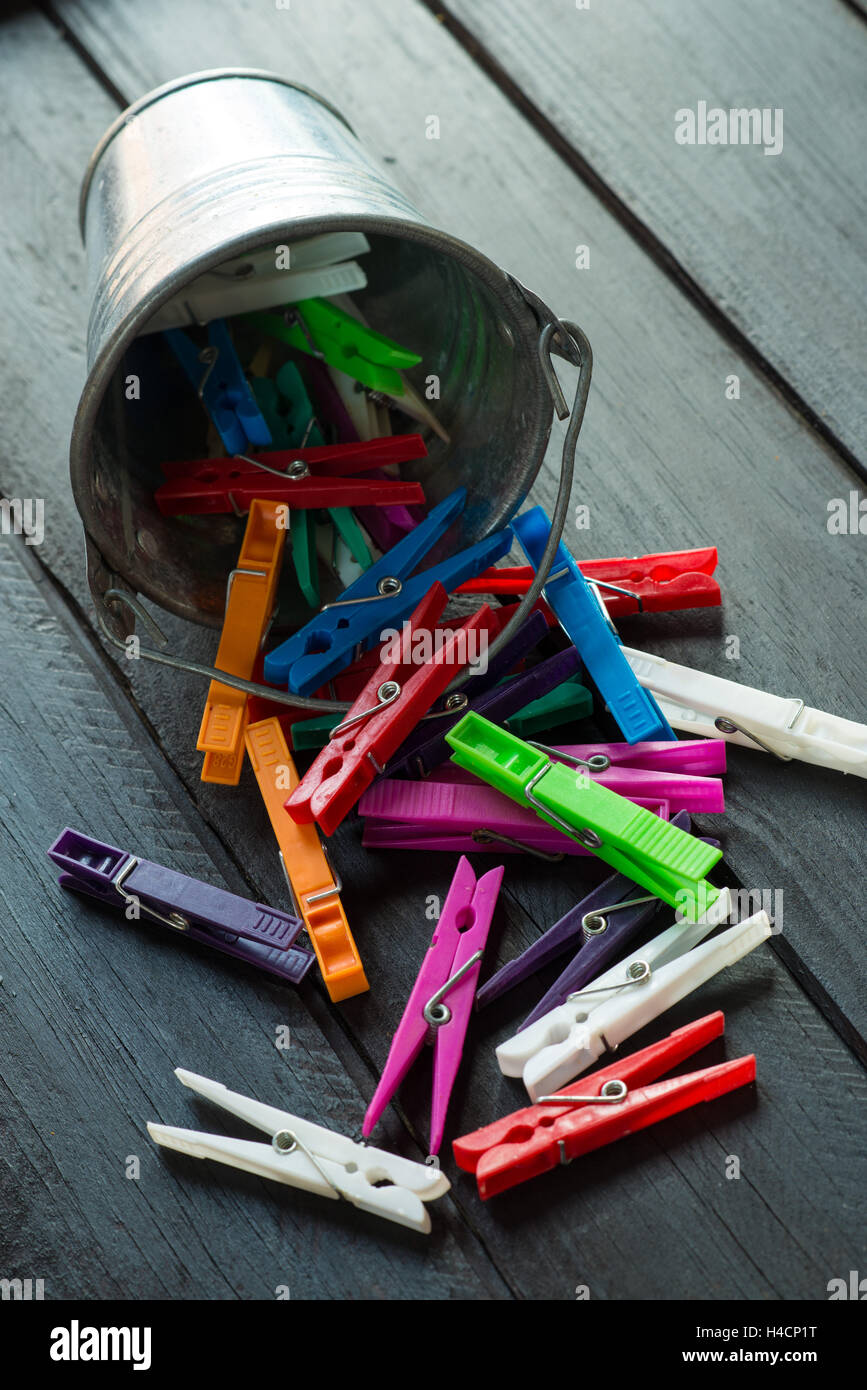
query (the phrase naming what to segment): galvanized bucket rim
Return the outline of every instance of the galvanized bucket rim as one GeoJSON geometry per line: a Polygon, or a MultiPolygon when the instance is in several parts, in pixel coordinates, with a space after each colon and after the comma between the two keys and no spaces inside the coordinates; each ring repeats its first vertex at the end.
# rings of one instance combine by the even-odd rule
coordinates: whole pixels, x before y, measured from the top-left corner
{"type": "Polygon", "coordinates": [[[147,93],[125,108],[106,129],[93,151],[83,177],[79,199],[79,229],[83,242],[85,238],[85,222],[87,202],[96,167],[108,146],[133,118],[168,94],[201,83],[228,78],[237,78],[269,81],[298,91],[316,101],[343,123],[354,137],[357,133],[342,112],[328,100],[304,84],[290,79],[266,69],[239,67],[225,67],[204,70],[173,79],[147,93]]]}

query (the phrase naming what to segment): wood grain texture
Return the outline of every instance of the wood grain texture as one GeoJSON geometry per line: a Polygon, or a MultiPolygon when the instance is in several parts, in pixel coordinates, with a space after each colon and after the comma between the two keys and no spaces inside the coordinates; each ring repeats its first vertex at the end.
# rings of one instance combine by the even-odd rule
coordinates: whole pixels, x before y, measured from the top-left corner
{"type": "MultiPolygon", "coordinates": [[[[170,1076],[179,1062],[268,1100],[273,1093],[341,1128],[352,1127],[384,1057],[433,925],[424,915],[427,894],[444,896],[454,857],[364,854],[355,825],[335,837],[335,856],[348,884],[345,900],[374,988],[338,1010],[327,1009],[316,984],[286,1002],[287,991],[81,909],[89,953],[51,932],[56,897],[47,863],[32,849],[6,892],[15,900],[16,1011],[6,1105],[12,1194],[5,1244],[16,1270],[42,1252],[60,1288],[132,1296],[272,1297],[275,1283],[288,1282],[295,1296],[570,1298],[589,1282],[593,1298],[824,1297],[827,1280],[864,1259],[852,1211],[863,1186],[863,1071],[769,951],[763,949],[635,1040],[636,1047],[711,1008],[725,1006],[730,1027],[726,1055],[755,1050],[760,1058],[760,1085],[482,1207],[467,1176],[452,1191],[462,1218],[438,1220],[423,1272],[410,1240],[350,1211],[242,1175],[151,1155],[145,1182],[115,1191],[114,1170],[85,1171],[98,1146],[132,1153],[145,1118],[220,1128],[212,1110],[192,1102],[170,1076]],[[44,1133],[91,1125],[72,1163],[45,1177],[44,1133]],[[273,1050],[273,1026],[289,1021],[298,1051],[273,1050]],[[725,1154],[742,1156],[743,1178],[723,1179],[725,1154]],[[30,940],[45,950],[45,966],[27,975],[30,940]],[[57,1031],[73,1059],[55,1056],[57,1031]],[[50,1187],[50,1218],[36,1209],[50,1187]]],[[[812,681],[849,714],[859,686],[857,591],[838,539],[823,538],[825,499],[848,485],[848,472],[708,329],[576,179],[563,181],[562,168],[422,9],[388,6],[295,6],[288,12],[93,8],[78,35],[124,94],[135,95],[189,65],[174,55],[195,52],[195,67],[229,61],[284,67],[346,106],[374,149],[396,160],[395,176],[438,221],[472,240],[582,323],[597,348],[598,367],[575,498],[593,506],[593,530],[572,536],[579,555],[697,544],[699,503],[726,530],[732,608],[718,614],[656,620],[650,632],[665,654],[697,663],[695,643],[715,656],[722,675],[721,634],[735,630],[758,663],[772,633],[769,660],[785,688],[793,677],[812,681]],[[765,570],[784,570],[783,597],[798,593],[801,569],[834,581],[821,590],[841,631],[840,651],[818,622],[779,640],[785,604],[765,591],[765,570]],[[579,216],[597,228],[612,257],[603,280],[571,279],[571,232],[563,250],[550,233],[579,216]],[[452,110],[457,134],[431,150],[424,140],[424,114],[452,110]],[[370,76],[358,54],[374,46],[390,81],[370,101],[370,76]],[[727,370],[741,370],[748,389],[739,414],[721,396],[727,370]],[[556,200],[554,222],[539,209],[538,187],[556,200]],[[767,466],[780,453],[785,479],[771,485],[767,466]],[[508,189],[509,219],[493,216],[508,189]]],[[[81,372],[84,302],[67,266],[75,265],[74,187],[94,141],[115,111],[70,50],[32,18],[10,31],[0,150],[37,189],[29,216],[8,200],[0,214],[10,256],[1,270],[15,338],[0,339],[18,391],[5,400],[10,416],[2,482],[7,493],[39,489],[49,500],[48,534],[39,556],[73,599],[85,604],[76,522],[57,442],[63,441],[81,372]],[[49,344],[64,319],[69,357],[59,368],[56,390],[43,390],[49,344]],[[52,103],[27,97],[34,71],[50,69],[52,103]]],[[[19,750],[42,700],[42,669],[75,671],[67,656],[53,663],[30,632],[14,643],[13,786],[22,808],[59,806],[53,759],[69,775],[66,819],[125,826],[156,855],[163,818],[161,794],[184,807],[180,868],[199,843],[230,882],[233,860],[254,894],[285,901],[264,812],[247,769],[236,794],[200,785],[193,745],[204,688],[194,679],[127,665],[137,709],[133,716],[95,666],[90,686],[74,672],[69,685],[84,706],[60,723],[60,749],[39,731],[40,771],[19,750]],[[187,792],[142,741],[141,717],[187,792]],[[119,777],[110,768],[118,737],[128,752],[119,777]],[[154,759],[147,794],[138,787],[141,763],[154,759]]],[[[524,1000],[505,1003],[472,1021],[449,1124],[450,1136],[491,1120],[522,1102],[515,1085],[499,1076],[489,1047],[510,1032],[524,1000]]],[[[586,869],[553,872],[512,859],[486,972],[561,913],[580,892],[586,869]]],[[[773,832],[779,867],[808,885],[816,863],[836,859],[836,902],[850,877],[853,919],[859,859],[850,839],[822,841],[809,862],[792,857],[786,786],[760,803],[756,843],[740,846],[734,815],[726,818],[733,865],[769,872],[760,834],[773,832]]],[[[424,1063],[388,1114],[377,1138],[403,1152],[423,1152],[429,1103],[424,1063]]],[[[852,922],[810,917],[798,925],[807,947],[819,931],[844,945],[856,941],[852,922]]],[[[213,656],[215,637],[167,622],[176,649],[213,656]]],[[[744,753],[744,784],[761,799],[756,760],[744,753]]],[[[537,498],[552,497],[552,472],[545,471],[537,498]]]]}
{"type": "MultiPolygon", "coordinates": [[[[566,533],[578,557],[645,552],[719,542],[724,610],[660,616],[621,625],[626,643],[857,719],[863,713],[867,674],[860,610],[859,536],[830,536],[826,528],[828,499],[847,496],[854,477],[687,303],[586,187],[567,170],[422,6],[299,2],[289,11],[245,10],[243,26],[214,18],[205,0],[192,0],[178,15],[166,0],[159,0],[144,31],[129,7],[82,2],[63,4],[62,16],[114,85],[131,98],[177,74],[194,46],[202,68],[224,62],[231,28],[233,62],[274,67],[302,80],[346,110],[372,150],[390,160],[393,176],[436,223],[466,238],[538,291],[561,315],[579,319],[594,346],[595,368],[572,501],[591,507],[591,530],[566,533]],[[371,101],[369,69],[358,54],[389,54],[389,80],[371,101]],[[574,270],[573,246],[578,238],[600,249],[591,272],[574,270]],[[441,140],[425,140],[425,117],[440,112],[441,140]],[[725,399],[726,376],[740,376],[741,400],[725,399]],[[740,638],[741,660],[725,659],[727,635],[740,638]]],[[[732,812],[724,821],[728,861],[745,886],[788,892],[787,937],[861,1037],[867,1040],[867,1002],[858,969],[865,784],[801,765],[793,772],[747,751],[733,753],[728,789],[732,812]],[[816,833],[803,835],[805,812],[816,833]]],[[[134,686],[184,778],[197,779],[195,682],[179,681],[177,701],[165,701],[165,673],[136,672],[134,686]]],[[[193,793],[226,838],[249,836],[220,790],[193,793]]],[[[215,639],[171,625],[177,647],[211,660],[215,639]]],[[[534,501],[553,502],[557,441],[534,491],[534,501]]]]}
{"type": "Polygon", "coordinates": [[[867,27],[843,0],[725,0],[611,0],[579,10],[572,0],[504,0],[455,0],[446,7],[647,232],[798,393],[812,411],[867,467],[867,420],[863,388],[867,231],[863,170],[864,73],[867,68],[867,27]],[[782,153],[768,156],[754,146],[686,146],[675,143],[675,112],[704,100],[709,108],[783,108],[782,153]]]}

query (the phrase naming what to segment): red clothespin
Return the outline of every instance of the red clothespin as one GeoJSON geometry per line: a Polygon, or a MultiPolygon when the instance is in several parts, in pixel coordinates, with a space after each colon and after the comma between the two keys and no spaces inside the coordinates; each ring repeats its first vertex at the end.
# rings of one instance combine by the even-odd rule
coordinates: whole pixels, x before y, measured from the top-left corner
{"type": "MultiPolygon", "coordinates": [[[[641,612],[676,611],[696,607],[719,606],[721,599],[720,585],[711,577],[718,563],[717,547],[706,548],[633,557],[616,557],[578,562],[580,570],[588,580],[599,585],[609,615],[613,618],[641,612]]],[[[461,586],[456,592],[471,593],[520,594],[525,593],[536,573],[530,566],[491,568],[461,586]]]]}
{"type": "Polygon", "coordinates": [[[161,465],[167,480],[154,495],[159,510],[166,515],[244,512],[253,498],[257,497],[304,509],[324,507],[407,505],[425,501],[421,484],[390,479],[353,479],[352,475],[426,456],[426,446],[419,435],[405,435],[357,442],[251,455],[172,462],[161,465]]]}
{"type": "Polygon", "coordinates": [[[570,1083],[559,1092],[454,1142],[454,1157],[460,1168],[476,1174],[480,1196],[485,1200],[546,1171],[649,1126],[702,1102],[712,1100],[755,1079],[755,1056],[749,1055],[669,1080],[648,1085],[724,1032],[724,1014],[718,1011],[674,1032],[666,1039],[570,1083]]]}
{"type": "Polygon", "coordinates": [[[284,805],[297,823],[317,822],[325,834],[331,835],[386,763],[467,660],[467,634],[483,629],[490,613],[486,605],[450,633],[441,645],[432,640],[437,621],[449,597],[442,583],[433,584],[391,644],[400,648],[398,654],[380,662],[344,719],[332,732],[329,741],[284,805]],[[424,664],[418,664],[416,636],[431,639],[432,654],[424,664]]]}

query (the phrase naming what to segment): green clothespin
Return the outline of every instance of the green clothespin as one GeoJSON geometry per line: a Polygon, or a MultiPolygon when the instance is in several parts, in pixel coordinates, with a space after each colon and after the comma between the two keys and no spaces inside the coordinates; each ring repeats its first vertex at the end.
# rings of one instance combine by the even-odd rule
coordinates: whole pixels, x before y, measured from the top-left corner
{"type": "Polygon", "coordinates": [[[524,738],[541,730],[545,731],[591,715],[593,710],[593,695],[575,678],[571,678],[551,691],[533,701],[505,721],[513,734],[524,738]]]}
{"type": "Polygon", "coordinates": [[[292,738],[293,748],[297,750],[318,749],[324,748],[329,741],[331,732],[345,716],[341,713],[336,715],[327,714],[313,718],[292,722],[292,738]]]}
{"type": "Polygon", "coordinates": [[[573,759],[574,767],[552,760],[547,749],[526,742],[471,711],[444,736],[453,749],[452,760],[520,804],[531,808],[542,820],[581,843],[615,869],[680,911],[690,922],[705,914],[722,891],[707,881],[706,874],[723,853],[589,778],[587,770],[601,770],[598,764],[573,759]]]}
{"type": "Polygon", "coordinates": [[[338,307],[323,299],[308,299],[287,307],[283,313],[255,312],[243,316],[251,325],[300,351],[323,358],[328,365],[345,373],[370,389],[399,397],[405,393],[400,371],[422,362],[420,356],[407,350],[391,339],[367,327],[338,307]]]}

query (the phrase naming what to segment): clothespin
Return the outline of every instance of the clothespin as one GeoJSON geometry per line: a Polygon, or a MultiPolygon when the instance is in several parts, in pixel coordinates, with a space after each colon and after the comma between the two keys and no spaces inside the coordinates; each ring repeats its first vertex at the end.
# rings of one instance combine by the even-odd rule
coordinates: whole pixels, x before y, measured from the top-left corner
{"type": "Polygon", "coordinates": [[[367,1139],[433,1031],[433,1083],[429,1153],[434,1158],[441,1145],[449,1100],[461,1058],[478,975],[504,871],[502,865],[477,878],[467,858],[461,857],[431,942],[392,1043],[383,1073],[363,1120],[362,1133],[367,1139]]]}
{"type": "Polygon", "coordinates": [[[310,952],[294,944],[303,924],[298,919],[279,910],[246,899],[97,840],[67,826],[48,850],[49,857],[63,870],[59,881],[62,887],[86,894],[122,911],[130,921],[145,916],[194,941],[255,966],[292,983],[299,984],[314,960],[310,952]]]}
{"type": "Polygon", "coordinates": [[[594,1063],[607,1050],[612,1050],[727,966],[738,961],[771,935],[772,927],[765,911],[730,927],[708,941],[703,940],[718,922],[720,910],[715,903],[707,917],[694,924],[678,922],[598,977],[590,985],[569,996],[569,1000],[532,1023],[496,1049],[497,1060],[504,1075],[521,1076],[532,1100],[569,1082],[594,1063]]]}
{"type": "MultiPolygon", "coordinates": [[[[168,479],[153,496],[163,515],[242,514],[256,496],[276,501],[291,509],[302,509],[385,505],[395,502],[424,502],[424,493],[419,483],[354,477],[350,475],[374,468],[373,455],[354,461],[348,451],[359,451],[362,445],[335,445],[316,450],[300,449],[261,455],[174,462],[161,465],[168,479]],[[326,459],[310,459],[312,454],[329,455],[345,472],[335,477],[326,459]]],[[[370,445],[379,446],[379,441],[370,441],[370,445]]]]}
{"type": "Polygon", "coordinates": [[[248,725],[245,736],[247,751],[279,848],[280,857],[286,881],[317,957],[322,975],[332,1001],[337,1002],[366,991],[369,987],[358,950],[351,933],[340,898],[342,883],[331,867],[314,825],[297,825],[284,811],[284,801],[297,785],[299,778],[278,719],[273,717],[248,725]]]}
{"type": "Polygon", "coordinates": [[[613,791],[551,759],[549,755],[470,712],[445,736],[453,750],[453,760],[523,806],[529,806],[546,822],[569,835],[618,870],[691,918],[702,915],[721,892],[704,877],[721,855],[613,791]]]}
{"type": "MultiPolygon", "coordinates": [[[[605,591],[601,596],[611,618],[643,612],[662,612],[721,605],[720,587],[712,576],[719,560],[716,546],[698,549],[630,557],[616,557],[576,562],[584,577],[605,591]]],[[[532,566],[493,568],[462,586],[460,593],[525,594],[536,573],[532,566]]]]}
{"type": "MultiPolygon", "coordinates": [[[[558,745],[558,752],[586,761],[595,756],[606,756],[610,765],[625,765],[633,768],[709,776],[724,773],[726,769],[725,743],[704,739],[691,740],[643,742],[631,745],[625,742],[611,743],[593,743],[558,745]]],[[[513,728],[511,732],[520,732],[513,728]]]]}
{"type": "Polygon", "coordinates": [[[781,697],[678,664],[650,654],[624,647],[622,652],[641,685],[658,693],[667,716],[675,727],[708,737],[759,748],[786,762],[794,759],[867,778],[867,725],[809,707],[803,699],[781,697]]]}
{"type": "Polygon", "coordinates": [[[313,297],[352,292],[366,287],[366,275],[353,258],[369,251],[371,247],[362,233],[326,233],[279,249],[280,265],[274,248],[245,254],[199,275],[176,296],[161,307],[142,329],[143,334],[195,325],[313,297]]]}
{"type": "MultiPolygon", "coordinates": [[[[381,777],[359,800],[359,814],[366,819],[363,842],[366,847],[415,848],[470,851],[491,846],[501,851],[525,852],[543,859],[559,861],[566,855],[589,855],[591,851],[575,839],[542,822],[527,808],[514,805],[497,790],[472,780],[466,783],[442,780],[443,769],[436,769],[433,775],[421,782],[381,777]]],[[[668,820],[669,804],[642,799],[641,805],[668,820]]]]}
{"type": "MultiPolygon", "coordinates": [[[[440,707],[430,712],[421,726],[407,738],[390,763],[387,775],[421,775],[421,768],[428,770],[450,754],[439,730],[447,728],[460,717],[465,708],[497,680],[502,673],[518,663],[537,641],[540,629],[531,617],[482,672],[466,681],[458,695],[444,697],[440,707]],[[449,710],[454,710],[454,717],[450,719],[449,710]]],[[[334,698],[355,700],[387,652],[388,643],[364,653],[334,679],[334,698]]],[[[341,712],[293,722],[292,736],[296,749],[325,747],[333,729],[345,718],[341,712]]],[[[476,615],[480,622],[476,629],[479,641],[491,642],[499,635],[517,605],[495,609],[481,608],[476,615]]],[[[433,634],[438,644],[447,640],[449,630],[462,627],[465,617],[440,620],[433,634]]],[[[552,667],[549,673],[540,673],[540,680],[556,679],[556,670],[552,667]]],[[[571,657],[567,657],[562,668],[567,671],[571,657]]]]}
{"type": "Polygon", "coordinates": [[[538,1102],[454,1142],[454,1156],[459,1168],[476,1174],[480,1198],[486,1200],[540,1174],[701,1103],[712,1100],[755,1080],[755,1055],[749,1055],[668,1080],[648,1085],[724,1033],[724,1014],[718,1011],[694,1022],[629,1057],[625,1057],[583,1079],[579,1088],[568,1084],[559,1094],[540,1097],[538,1102]]]}
{"type": "Polygon", "coordinates": [[[570,648],[503,682],[503,677],[537,645],[547,632],[547,624],[540,613],[531,616],[484,669],[466,681],[459,692],[447,697],[445,707],[437,710],[429,725],[421,725],[407,738],[386,770],[386,776],[425,777],[450,755],[444,735],[470,707],[496,721],[505,719],[566,678],[581,664],[574,648],[570,648]]]}
{"type": "Polygon", "coordinates": [[[243,453],[252,447],[271,444],[271,434],[257,404],[234,348],[226,323],[216,318],[208,326],[208,345],[200,350],[181,329],[166,329],[164,336],[198,395],[219,433],[225,448],[231,454],[243,453]]]}
{"type": "Polygon", "coordinates": [[[573,676],[507,718],[508,727],[519,736],[526,738],[531,734],[543,730],[547,731],[566,723],[570,723],[592,715],[593,709],[593,698],[591,692],[584,687],[577,676],[573,676]]]}
{"type": "MultiPolygon", "coordinates": [[[[675,736],[651,695],[642,689],[623,655],[619,638],[598,595],[591,587],[562,542],[558,547],[544,590],[545,599],[554,611],[571,641],[575,644],[589,673],[628,742],[658,739],[674,740],[675,736]]],[[[550,521],[541,506],[514,518],[513,530],[533,567],[539,566],[550,532],[550,521]]]]}
{"type": "Polygon", "coordinates": [[[298,303],[282,313],[258,312],[245,316],[247,321],[261,332],[274,336],[291,347],[325,360],[328,365],[338,369],[371,389],[399,397],[403,395],[404,387],[400,372],[421,362],[422,358],[389,338],[363,325],[350,314],[323,299],[313,298],[298,303]]]}
{"type": "MultiPolygon", "coordinates": [[[[633,881],[619,873],[604,880],[518,956],[504,965],[479,988],[475,1008],[482,1009],[547,966],[569,950],[575,953],[569,964],[524,1021],[522,1028],[567,1000],[568,996],[589,983],[610,962],[615,960],[636,934],[656,913],[661,905],[660,900],[646,893],[633,881]]],[[[688,813],[681,811],[672,816],[672,823],[688,832],[691,824],[688,813]]]]}
{"type": "MultiPolygon", "coordinates": [[[[237,567],[230,573],[227,585],[225,613],[216,659],[216,669],[251,680],[256,658],[271,620],[282,563],[286,531],[278,526],[279,504],[255,499],[251,504],[237,567]]],[[[244,692],[213,680],[210,685],[196,747],[206,754],[201,774],[201,781],[235,786],[239,783],[244,755],[243,733],[247,717],[247,698],[244,692]]]]}
{"type": "Polygon", "coordinates": [[[424,1205],[449,1191],[449,1180],[438,1170],[359,1143],[313,1123],[230,1090],[222,1084],[178,1067],[174,1072],[182,1084],[228,1112],[270,1136],[270,1143],[260,1143],[148,1122],[149,1136],[158,1144],[196,1158],[204,1158],[331,1199],[343,1198],[361,1210],[423,1233],[431,1231],[430,1217],[424,1205]]]}
{"type": "Polygon", "coordinates": [[[430,510],[429,516],[373,565],[334,602],[325,606],[315,618],[265,657],[265,677],[271,684],[287,686],[294,693],[306,695],[325,684],[349,662],[356,647],[367,648],[377,641],[383,631],[398,628],[434,582],[441,582],[449,592],[468,575],[508,551],[513,535],[508,527],[412,578],[408,577],[463,510],[467,490],[459,488],[430,510]]]}
{"type": "Polygon", "coordinates": [[[397,652],[382,662],[340,724],[331,733],[329,741],[284,805],[290,816],[300,824],[316,821],[327,836],[333,833],[377,773],[382,773],[389,759],[465,663],[467,637],[481,626],[485,615],[477,613],[461,624],[422,666],[414,658],[414,637],[418,631],[429,636],[448,599],[441,583],[434,583],[404,626],[397,652]]]}

